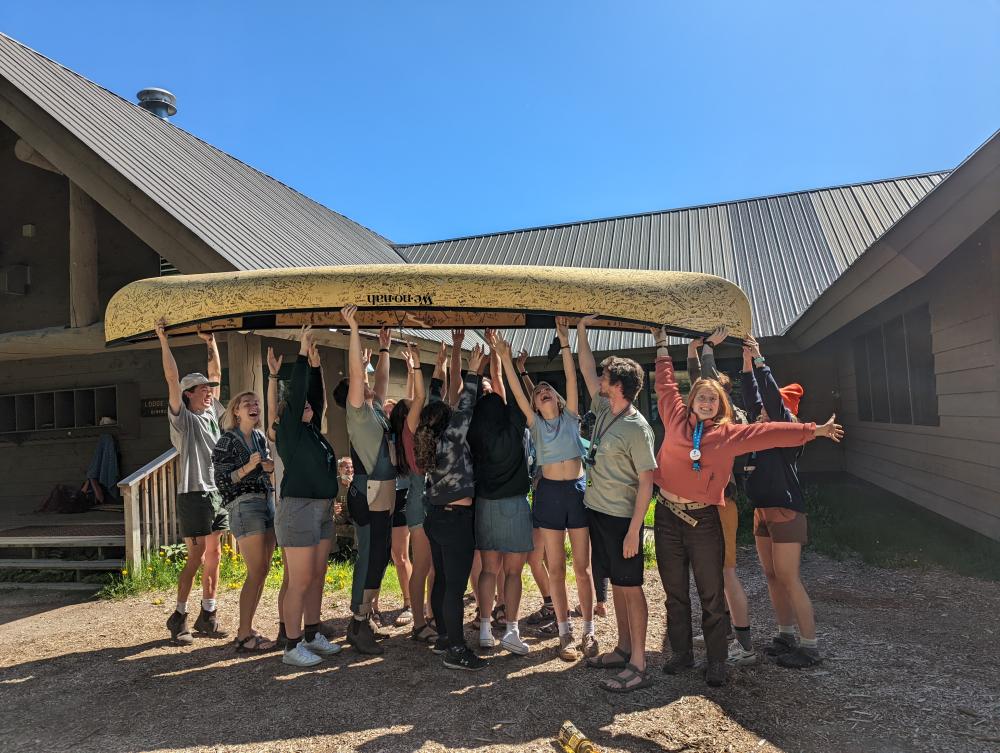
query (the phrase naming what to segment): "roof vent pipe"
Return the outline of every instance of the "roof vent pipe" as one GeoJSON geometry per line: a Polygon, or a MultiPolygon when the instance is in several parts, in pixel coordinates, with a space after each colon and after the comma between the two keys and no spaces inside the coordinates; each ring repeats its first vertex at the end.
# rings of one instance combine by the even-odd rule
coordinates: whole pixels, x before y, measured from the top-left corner
{"type": "Polygon", "coordinates": [[[137,93],[138,105],[160,118],[166,120],[177,112],[175,95],[165,89],[157,88],[146,88],[137,93]]]}

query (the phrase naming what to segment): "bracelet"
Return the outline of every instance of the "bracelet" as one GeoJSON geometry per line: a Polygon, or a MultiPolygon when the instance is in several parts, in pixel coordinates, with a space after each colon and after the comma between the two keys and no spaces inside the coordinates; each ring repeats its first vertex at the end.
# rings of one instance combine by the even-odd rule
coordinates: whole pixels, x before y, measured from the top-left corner
{"type": "Polygon", "coordinates": [[[277,380],[280,378],[278,374],[269,374],[269,379],[272,379],[277,380]]]}
{"type": "Polygon", "coordinates": [[[560,350],[570,348],[570,344],[560,345],[560,350]]]}
{"type": "Polygon", "coordinates": [[[387,348],[380,348],[379,351],[379,353],[390,353],[390,350],[387,348]]]}
{"type": "Polygon", "coordinates": [[[668,345],[667,341],[657,341],[655,344],[657,348],[666,348],[669,346],[668,345]]]}
{"type": "Polygon", "coordinates": [[[529,376],[528,373],[529,372],[523,371],[519,372],[518,371],[520,377],[526,378],[529,376]]]}

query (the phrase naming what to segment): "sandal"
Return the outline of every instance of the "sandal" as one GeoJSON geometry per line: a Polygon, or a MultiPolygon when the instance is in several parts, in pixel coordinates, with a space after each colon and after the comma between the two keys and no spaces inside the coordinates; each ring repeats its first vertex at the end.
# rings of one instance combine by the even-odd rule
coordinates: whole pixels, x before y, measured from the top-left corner
{"type": "Polygon", "coordinates": [[[234,641],[237,653],[244,653],[267,652],[273,651],[276,647],[276,642],[258,634],[254,633],[243,639],[236,638],[234,641]]]}
{"type": "Polygon", "coordinates": [[[550,604],[544,604],[536,611],[526,616],[524,620],[525,624],[534,626],[551,622],[555,619],[555,614],[554,607],[550,604]]]}
{"type": "Polygon", "coordinates": [[[491,623],[494,628],[501,629],[506,629],[507,623],[505,605],[499,603],[492,611],[491,615],[492,619],[491,623]]]}
{"type": "Polygon", "coordinates": [[[622,648],[617,646],[610,652],[606,652],[594,657],[586,659],[585,663],[587,667],[598,669],[619,669],[626,668],[629,664],[631,656],[624,652],[622,648]],[[620,658],[607,661],[607,657],[611,657],[616,656],[620,658]]]}
{"type": "Polygon", "coordinates": [[[614,677],[608,678],[599,683],[600,687],[608,692],[617,693],[629,693],[653,685],[653,679],[647,672],[638,670],[633,664],[627,663],[623,671],[614,677]],[[640,681],[631,684],[636,678],[640,681]]]}
{"type": "Polygon", "coordinates": [[[438,632],[428,624],[426,623],[418,628],[416,626],[411,633],[411,639],[418,642],[422,642],[433,643],[438,637],[438,632]]]}
{"type": "Polygon", "coordinates": [[[557,621],[553,620],[553,621],[540,625],[536,626],[536,631],[542,634],[555,636],[559,634],[557,621]]]}
{"type": "Polygon", "coordinates": [[[394,624],[396,626],[404,626],[412,623],[414,618],[411,608],[405,605],[404,607],[395,619],[394,624]]]}

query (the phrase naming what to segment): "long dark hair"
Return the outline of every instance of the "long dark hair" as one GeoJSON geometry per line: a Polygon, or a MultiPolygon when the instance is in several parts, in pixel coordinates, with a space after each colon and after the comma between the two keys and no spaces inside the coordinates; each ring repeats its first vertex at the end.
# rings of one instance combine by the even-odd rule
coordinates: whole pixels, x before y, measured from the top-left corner
{"type": "Polygon", "coordinates": [[[394,405],[389,417],[390,430],[394,437],[396,446],[396,467],[398,475],[405,476],[411,473],[406,457],[402,442],[405,426],[410,409],[410,401],[406,399],[401,399],[394,405]]]}
{"type": "Polygon", "coordinates": [[[425,473],[435,470],[437,466],[438,442],[449,424],[453,410],[444,401],[433,401],[421,410],[420,422],[414,437],[415,458],[420,467],[425,473]]]}

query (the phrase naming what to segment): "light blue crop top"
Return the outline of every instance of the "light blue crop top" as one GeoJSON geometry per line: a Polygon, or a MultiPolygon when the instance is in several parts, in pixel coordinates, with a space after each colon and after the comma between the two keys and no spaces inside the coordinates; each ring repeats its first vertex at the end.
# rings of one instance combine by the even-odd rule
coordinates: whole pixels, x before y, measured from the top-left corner
{"type": "Polygon", "coordinates": [[[541,466],[566,460],[584,457],[585,451],[580,434],[580,420],[577,414],[564,408],[557,419],[547,420],[536,414],[530,430],[532,442],[536,451],[536,464],[541,466]]]}

